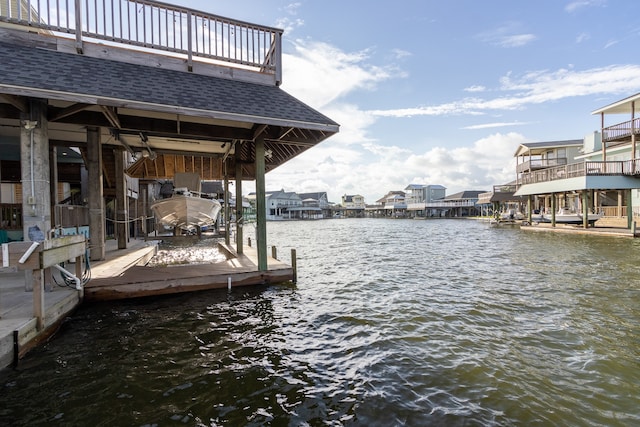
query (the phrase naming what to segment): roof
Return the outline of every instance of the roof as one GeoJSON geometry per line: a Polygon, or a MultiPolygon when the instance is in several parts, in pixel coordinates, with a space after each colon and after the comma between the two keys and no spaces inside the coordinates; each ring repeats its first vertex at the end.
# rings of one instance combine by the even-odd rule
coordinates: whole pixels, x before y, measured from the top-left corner
{"type": "Polygon", "coordinates": [[[418,184],[410,184],[404,189],[407,190],[416,190],[423,189],[427,187],[426,185],[418,184]]]}
{"type": "MultiPolygon", "coordinates": [[[[639,93],[626,98],[615,102],[606,106],[593,111],[592,114],[631,114],[634,110],[632,107],[635,102],[636,105],[640,98],[640,93],[639,93]]],[[[638,105],[635,106],[635,111],[639,110],[638,109],[638,105]]]]}
{"type": "Polygon", "coordinates": [[[324,197],[326,200],[327,196],[327,192],[313,192],[311,193],[299,193],[299,197],[302,199],[310,199],[319,200],[324,197]]]}
{"type": "MultiPolygon", "coordinates": [[[[285,92],[277,86],[132,63],[55,50],[58,45],[53,36],[31,35],[11,38],[3,34],[0,50],[0,76],[0,105],[0,119],[13,119],[17,125],[20,115],[20,106],[28,97],[48,100],[49,127],[63,143],[85,144],[86,133],[77,131],[86,126],[97,126],[103,129],[102,143],[121,144],[120,140],[112,135],[132,135],[129,144],[144,148],[137,136],[142,132],[147,137],[149,146],[159,152],[193,152],[224,156],[232,148],[243,165],[243,178],[254,178],[254,142],[258,136],[264,137],[267,155],[266,168],[267,172],[339,131],[337,123],[285,92]]],[[[120,50],[106,56],[117,58],[124,55],[125,50],[102,45],[104,50],[120,50]]]]}
{"type": "Polygon", "coordinates": [[[477,199],[480,194],[488,192],[485,190],[480,191],[472,190],[467,190],[457,193],[453,194],[444,198],[444,200],[450,200],[473,199],[477,199]]]}
{"type": "Polygon", "coordinates": [[[576,139],[572,140],[550,141],[541,142],[537,142],[521,143],[518,147],[514,155],[514,157],[522,156],[526,154],[529,155],[536,155],[541,154],[549,150],[554,148],[573,147],[577,146],[581,147],[584,143],[583,139],[576,139]]]}

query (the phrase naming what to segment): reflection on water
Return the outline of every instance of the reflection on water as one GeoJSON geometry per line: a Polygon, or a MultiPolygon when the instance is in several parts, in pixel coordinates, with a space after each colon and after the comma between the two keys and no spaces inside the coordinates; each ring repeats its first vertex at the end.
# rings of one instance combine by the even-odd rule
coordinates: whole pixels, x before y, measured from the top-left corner
{"type": "Polygon", "coordinates": [[[640,381],[640,318],[639,241],[628,239],[561,235],[492,228],[472,220],[365,220],[268,223],[268,239],[286,259],[290,247],[297,248],[299,284],[205,292],[197,294],[83,306],[52,341],[30,353],[19,369],[0,373],[3,401],[0,410],[2,425],[405,425],[639,425],[638,385],[640,381]]]}

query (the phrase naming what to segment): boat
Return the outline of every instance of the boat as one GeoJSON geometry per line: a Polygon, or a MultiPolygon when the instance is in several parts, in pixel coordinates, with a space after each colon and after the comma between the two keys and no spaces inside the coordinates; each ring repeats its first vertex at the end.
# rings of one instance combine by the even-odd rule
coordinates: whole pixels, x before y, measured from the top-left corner
{"type": "Polygon", "coordinates": [[[208,226],[214,225],[221,209],[221,205],[215,198],[215,194],[208,194],[200,192],[200,180],[197,174],[185,173],[177,173],[174,179],[175,186],[171,197],[159,200],[150,206],[154,214],[157,222],[167,227],[171,227],[191,233],[208,226]]]}
{"type": "MultiPolygon", "coordinates": [[[[555,222],[558,224],[574,224],[578,225],[583,224],[583,214],[580,212],[576,212],[566,208],[560,208],[555,215],[555,222]]],[[[549,213],[541,213],[532,216],[532,221],[537,222],[548,223],[552,223],[552,215],[549,213]]],[[[592,225],[604,215],[600,212],[597,213],[589,212],[587,218],[588,225],[592,225]]]]}

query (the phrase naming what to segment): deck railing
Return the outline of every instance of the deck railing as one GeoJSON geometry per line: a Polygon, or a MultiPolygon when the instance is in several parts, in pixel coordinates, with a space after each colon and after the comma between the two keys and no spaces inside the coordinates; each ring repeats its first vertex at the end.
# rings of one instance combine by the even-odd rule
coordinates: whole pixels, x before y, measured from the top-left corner
{"type": "Polygon", "coordinates": [[[517,168],[517,172],[523,172],[531,170],[540,169],[558,166],[565,165],[568,163],[567,158],[557,158],[553,159],[534,159],[518,164],[517,168]]]}
{"type": "Polygon", "coordinates": [[[282,30],[248,23],[169,4],[147,0],[0,0],[0,21],[42,29],[58,33],[75,35],[77,49],[82,52],[84,40],[95,39],[178,54],[186,57],[188,67],[192,68],[194,57],[234,64],[275,76],[276,85],[281,82],[281,42],[282,30]]]}
{"type": "Polygon", "coordinates": [[[585,176],[608,176],[615,175],[640,176],[640,160],[627,160],[625,161],[590,161],[581,163],[577,163],[530,172],[522,175],[520,182],[522,184],[530,184],[564,179],[585,176]]]}
{"type": "Polygon", "coordinates": [[[604,142],[618,141],[630,138],[632,134],[640,135],[640,118],[635,118],[635,119],[617,124],[607,127],[603,128],[602,138],[604,142]]]}

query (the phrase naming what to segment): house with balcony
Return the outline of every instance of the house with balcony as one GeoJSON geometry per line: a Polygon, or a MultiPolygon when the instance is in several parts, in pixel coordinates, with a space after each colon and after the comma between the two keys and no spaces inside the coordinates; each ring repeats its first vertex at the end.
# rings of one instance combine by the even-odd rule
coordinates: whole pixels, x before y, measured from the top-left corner
{"type": "Polygon", "coordinates": [[[363,217],[365,210],[366,206],[364,197],[360,195],[348,195],[344,194],[341,199],[341,207],[340,214],[346,217],[363,217]]]}
{"type": "Polygon", "coordinates": [[[376,201],[375,205],[367,206],[367,212],[368,216],[379,217],[390,217],[395,218],[406,217],[407,213],[406,195],[405,195],[404,191],[389,191],[386,195],[376,201]]]}
{"type": "Polygon", "coordinates": [[[438,213],[436,211],[426,209],[426,204],[436,200],[444,199],[446,195],[446,188],[440,185],[432,185],[410,184],[405,189],[406,194],[407,214],[410,217],[425,217],[434,216],[438,213]]]}
{"type": "Polygon", "coordinates": [[[331,209],[326,192],[313,192],[311,193],[298,193],[298,195],[302,201],[303,206],[302,217],[304,219],[314,219],[331,218],[331,209]]]}
{"type": "Polygon", "coordinates": [[[588,225],[587,214],[593,211],[603,211],[607,217],[624,218],[625,227],[632,228],[634,209],[640,202],[640,168],[638,162],[637,136],[640,132],[640,118],[636,117],[637,104],[640,99],[640,93],[595,110],[592,114],[600,115],[601,130],[588,135],[581,141],[582,145],[572,160],[563,165],[550,166],[537,169],[522,169],[518,176],[519,187],[515,195],[527,197],[529,204],[529,219],[533,206],[537,203],[551,213],[553,224],[556,211],[561,208],[577,212],[583,215],[585,229],[588,225]],[[627,120],[620,121],[621,116],[626,116],[627,120]]]}
{"type": "Polygon", "coordinates": [[[480,209],[476,204],[479,199],[479,195],[487,191],[466,190],[446,197],[442,199],[426,203],[426,209],[433,210],[433,211],[437,217],[460,217],[478,215],[480,214],[480,209]]]}
{"type": "Polygon", "coordinates": [[[520,196],[515,196],[518,187],[515,180],[509,183],[501,185],[494,185],[492,191],[479,194],[476,205],[480,211],[480,216],[493,216],[500,213],[513,211],[521,213],[525,211],[525,207],[522,203],[527,201],[520,196]]]}

